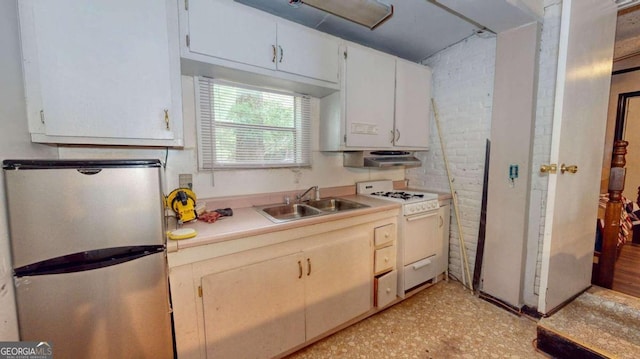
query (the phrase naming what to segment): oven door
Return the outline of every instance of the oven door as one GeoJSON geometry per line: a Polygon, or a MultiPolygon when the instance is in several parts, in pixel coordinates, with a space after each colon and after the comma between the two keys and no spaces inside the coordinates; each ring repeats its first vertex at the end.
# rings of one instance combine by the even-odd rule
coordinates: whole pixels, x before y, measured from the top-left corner
{"type": "Polygon", "coordinates": [[[403,237],[404,251],[404,266],[434,255],[441,252],[442,241],[438,239],[438,210],[430,212],[407,216],[404,219],[403,237]]]}

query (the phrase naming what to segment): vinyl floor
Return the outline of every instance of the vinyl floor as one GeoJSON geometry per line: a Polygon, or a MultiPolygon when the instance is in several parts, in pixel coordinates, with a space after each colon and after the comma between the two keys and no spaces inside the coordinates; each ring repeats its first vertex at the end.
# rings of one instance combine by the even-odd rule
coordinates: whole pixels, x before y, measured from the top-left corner
{"type": "Polygon", "coordinates": [[[536,351],[533,341],[536,337],[536,321],[525,316],[519,316],[473,295],[458,282],[451,280],[447,282],[442,281],[390,308],[299,351],[287,357],[288,359],[321,358],[355,358],[359,359],[402,358],[546,358],[543,354],[536,351]]]}

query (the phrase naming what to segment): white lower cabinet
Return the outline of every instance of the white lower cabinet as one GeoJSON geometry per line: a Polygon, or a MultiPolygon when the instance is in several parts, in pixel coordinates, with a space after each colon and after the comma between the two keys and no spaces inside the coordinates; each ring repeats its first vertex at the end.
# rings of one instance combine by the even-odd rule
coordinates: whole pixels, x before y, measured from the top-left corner
{"type": "Polygon", "coordinates": [[[397,279],[398,277],[396,269],[383,275],[376,277],[375,282],[375,297],[376,299],[375,306],[379,308],[383,308],[392,302],[397,298],[397,279]]]}
{"type": "Polygon", "coordinates": [[[299,278],[298,264],[303,262],[302,252],[293,254],[230,270],[205,276],[201,280],[206,342],[206,357],[211,358],[270,358],[305,341],[305,310],[304,281],[299,278]]]}
{"type": "Polygon", "coordinates": [[[371,308],[371,236],[369,231],[348,231],[344,230],[317,237],[320,243],[331,238],[344,238],[338,242],[320,245],[314,248],[304,251],[305,261],[307,265],[305,276],[305,301],[306,335],[307,340],[312,339],[367,311],[371,308]]]}
{"type": "Polygon", "coordinates": [[[274,246],[271,251],[266,247],[172,268],[171,278],[178,353],[181,358],[272,358],[328,332],[353,319],[370,311],[373,307],[373,224],[364,224],[313,235],[274,246]]]}
{"type": "Polygon", "coordinates": [[[375,247],[374,256],[374,275],[377,275],[374,279],[374,306],[378,308],[382,308],[388,305],[397,298],[397,287],[398,273],[396,269],[397,249],[396,241],[397,237],[397,225],[392,223],[375,228],[374,233],[374,243],[375,247]]]}

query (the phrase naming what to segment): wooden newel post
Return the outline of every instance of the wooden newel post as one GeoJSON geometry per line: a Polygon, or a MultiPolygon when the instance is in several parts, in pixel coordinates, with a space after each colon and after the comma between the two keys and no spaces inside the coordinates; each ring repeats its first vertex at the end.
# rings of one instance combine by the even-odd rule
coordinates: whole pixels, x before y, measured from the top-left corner
{"type": "Polygon", "coordinates": [[[608,190],[609,190],[609,200],[606,206],[602,249],[599,260],[598,284],[606,288],[611,288],[613,283],[614,271],[617,254],[617,246],[620,227],[621,212],[623,207],[622,198],[622,191],[624,191],[626,155],[627,151],[628,141],[619,140],[614,142],[608,190]]]}

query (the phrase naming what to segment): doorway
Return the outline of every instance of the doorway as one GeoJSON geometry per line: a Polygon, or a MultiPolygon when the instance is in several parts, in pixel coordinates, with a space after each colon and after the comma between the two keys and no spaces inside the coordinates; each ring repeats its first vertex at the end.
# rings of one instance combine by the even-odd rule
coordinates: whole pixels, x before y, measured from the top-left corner
{"type": "MultiPolygon", "coordinates": [[[[614,52],[614,64],[612,77],[603,163],[600,193],[607,193],[613,144],[615,140],[622,139],[630,142],[627,148],[625,188],[622,195],[638,207],[640,200],[638,190],[640,183],[640,24],[640,6],[635,6],[618,12],[618,16],[614,52]]],[[[612,289],[627,294],[640,297],[640,245],[632,243],[634,233],[630,233],[626,244],[619,248],[619,256],[615,264],[613,283],[612,289]]],[[[640,231],[640,226],[638,226],[636,232],[640,231]]]]}

